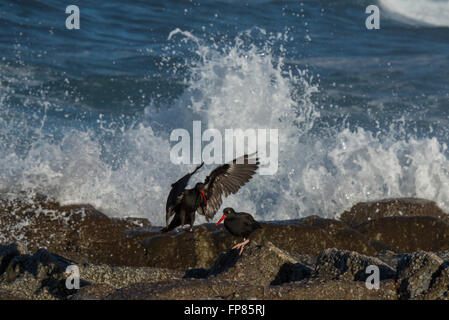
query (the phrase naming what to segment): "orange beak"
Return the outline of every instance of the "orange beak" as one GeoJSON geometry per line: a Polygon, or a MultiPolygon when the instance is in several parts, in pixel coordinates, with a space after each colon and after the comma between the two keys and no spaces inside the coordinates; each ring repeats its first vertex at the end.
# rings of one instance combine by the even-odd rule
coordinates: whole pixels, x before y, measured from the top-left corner
{"type": "Polygon", "coordinates": [[[225,215],[224,214],[216,224],[217,227],[227,216],[225,215]]]}

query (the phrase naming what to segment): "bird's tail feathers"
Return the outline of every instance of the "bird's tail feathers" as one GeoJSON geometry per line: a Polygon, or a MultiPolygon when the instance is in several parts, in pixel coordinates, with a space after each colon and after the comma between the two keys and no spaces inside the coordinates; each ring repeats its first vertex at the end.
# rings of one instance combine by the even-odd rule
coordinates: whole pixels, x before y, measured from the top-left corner
{"type": "Polygon", "coordinates": [[[203,164],[204,166],[204,161],[199,165],[198,165],[192,173],[189,174],[192,175],[196,173],[201,167],[202,169],[203,164]]]}

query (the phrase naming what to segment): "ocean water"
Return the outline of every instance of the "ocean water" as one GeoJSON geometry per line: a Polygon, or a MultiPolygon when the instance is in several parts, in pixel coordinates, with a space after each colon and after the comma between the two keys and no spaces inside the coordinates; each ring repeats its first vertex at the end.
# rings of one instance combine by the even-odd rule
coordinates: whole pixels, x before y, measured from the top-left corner
{"type": "MultiPolygon", "coordinates": [[[[0,3],[0,193],[13,197],[24,191],[30,196],[37,192],[46,194],[64,204],[89,203],[111,216],[145,217],[158,226],[165,222],[165,200],[172,183],[195,166],[170,163],[170,132],[178,127],[192,131],[192,121],[201,120],[203,128],[277,128],[279,132],[279,169],[275,176],[258,175],[236,195],[226,198],[223,205],[254,213],[259,220],[291,219],[313,214],[332,218],[358,202],[395,197],[419,197],[432,200],[449,212],[449,19],[449,0],[436,0],[230,1],[123,1],[72,1],[80,10],[80,30],[65,29],[65,5],[56,0],[37,1],[5,0],[0,3]],[[380,30],[367,30],[365,9],[370,3],[380,7],[380,30]]],[[[214,166],[207,166],[197,177],[202,179],[214,166]]]]}

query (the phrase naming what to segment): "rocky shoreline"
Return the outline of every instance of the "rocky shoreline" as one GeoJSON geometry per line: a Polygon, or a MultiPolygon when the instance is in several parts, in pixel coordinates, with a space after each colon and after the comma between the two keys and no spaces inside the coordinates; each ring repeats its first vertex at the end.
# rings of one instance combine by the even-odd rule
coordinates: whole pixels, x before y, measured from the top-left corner
{"type": "Polygon", "coordinates": [[[388,199],[374,202],[360,203],[342,214],[339,219],[326,219],[314,216],[288,221],[262,222],[263,228],[252,235],[250,244],[241,257],[233,250],[229,250],[236,240],[220,227],[210,224],[196,226],[193,233],[173,231],[164,235],[147,220],[134,218],[120,219],[110,218],[88,205],[62,206],[41,196],[31,200],[0,200],[0,299],[238,299],[448,299],[449,285],[449,216],[432,202],[421,199],[388,199]],[[81,282],[80,290],[66,288],[66,267],[73,264],[79,267],[81,282]],[[368,289],[365,284],[368,275],[365,268],[370,265],[377,265],[380,271],[379,289],[368,289]]]}

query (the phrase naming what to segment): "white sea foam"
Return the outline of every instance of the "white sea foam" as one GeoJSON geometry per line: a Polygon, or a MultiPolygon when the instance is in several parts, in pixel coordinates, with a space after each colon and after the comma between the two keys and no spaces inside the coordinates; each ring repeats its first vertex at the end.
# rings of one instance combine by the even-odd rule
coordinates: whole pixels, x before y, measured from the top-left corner
{"type": "Polygon", "coordinates": [[[382,7],[392,14],[392,17],[403,22],[419,25],[424,25],[442,27],[449,27],[449,1],[447,0],[379,0],[382,7]]]}
{"type": "MultiPolygon", "coordinates": [[[[165,201],[171,184],[193,167],[170,164],[169,134],[172,129],[180,127],[190,130],[193,120],[201,120],[205,127],[222,130],[226,128],[279,128],[279,170],[275,176],[257,176],[237,194],[225,199],[223,206],[232,206],[236,209],[255,213],[258,219],[290,219],[312,214],[332,217],[358,202],[389,197],[420,197],[436,201],[444,210],[449,211],[449,162],[446,156],[446,145],[435,138],[402,138],[394,127],[390,134],[381,135],[361,129],[351,130],[344,127],[332,127],[319,133],[312,129],[321,118],[313,98],[320,90],[309,73],[299,70],[290,70],[284,65],[282,57],[273,57],[268,40],[266,47],[244,46],[239,39],[222,49],[202,43],[200,39],[194,37],[198,59],[191,63],[187,87],[182,94],[167,110],[156,112],[152,106],[148,106],[142,120],[133,126],[112,131],[83,130],[68,126],[60,128],[59,135],[51,135],[42,128],[42,114],[29,118],[8,108],[6,101],[0,107],[0,139],[4,142],[0,147],[0,190],[12,191],[29,190],[44,192],[65,204],[88,203],[112,216],[133,216],[149,218],[155,225],[163,225],[165,218],[165,201]],[[25,150],[19,150],[23,140],[27,141],[25,150]]],[[[193,35],[174,30],[170,41],[184,41],[193,39],[193,35]]],[[[202,169],[196,178],[204,178],[212,167],[202,169]]]]}

